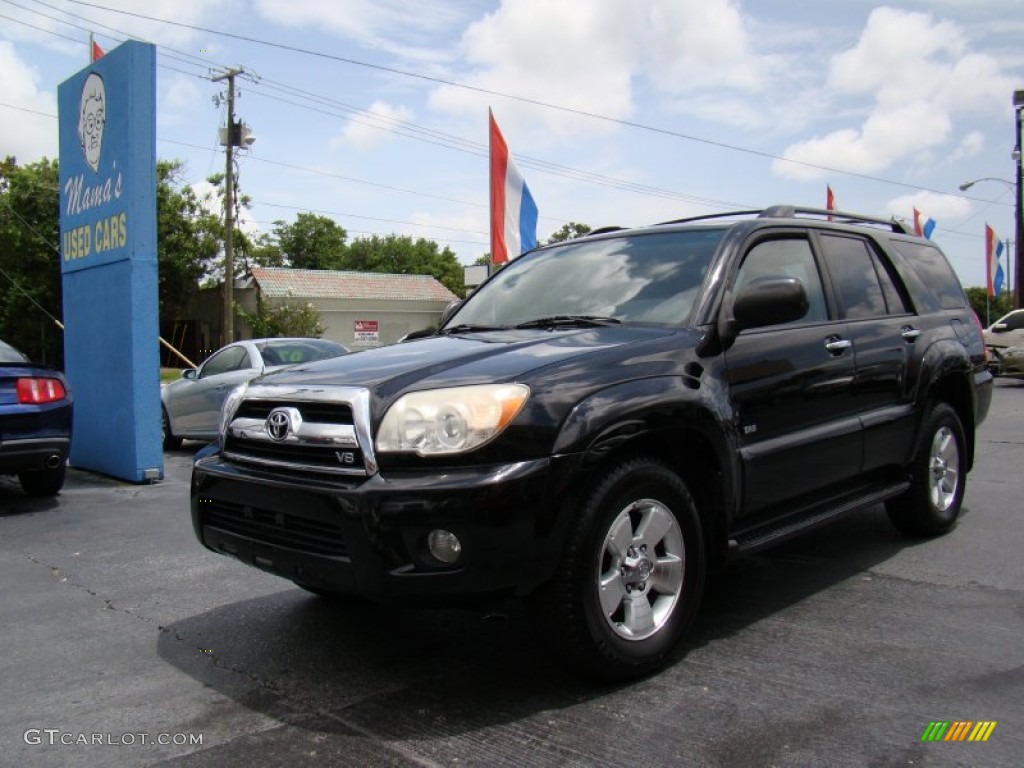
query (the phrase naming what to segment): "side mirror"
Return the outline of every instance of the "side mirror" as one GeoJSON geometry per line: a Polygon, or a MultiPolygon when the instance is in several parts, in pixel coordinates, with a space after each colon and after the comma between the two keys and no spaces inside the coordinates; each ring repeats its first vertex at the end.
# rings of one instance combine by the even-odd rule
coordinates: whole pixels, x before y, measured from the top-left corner
{"type": "Polygon", "coordinates": [[[447,305],[443,312],[440,320],[439,327],[443,327],[448,321],[454,315],[464,302],[464,300],[456,300],[447,305]]]}
{"type": "Polygon", "coordinates": [[[743,329],[790,323],[798,320],[805,316],[809,307],[806,291],[801,281],[791,277],[766,277],[755,279],[742,289],[733,305],[733,315],[738,326],[736,333],[743,329]]]}
{"type": "Polygon", "coordinates": [[[995,333],[1003,333],[1008,331],[1010,329],[1006,323],[997,323],[992,326],[990,330],[995,333]]]}
{"type": "Polygon", "coordinates": [[[181,373],[181,378],[189,380],[195,380],[197,377],[197,369],[184,369],[181,373]]]}
{"type": "Polygon", "coordinates": [[[410,341],[435,335],[437,328],[427,328],[411,332],[399,339],[399,343],[410,341]]]}

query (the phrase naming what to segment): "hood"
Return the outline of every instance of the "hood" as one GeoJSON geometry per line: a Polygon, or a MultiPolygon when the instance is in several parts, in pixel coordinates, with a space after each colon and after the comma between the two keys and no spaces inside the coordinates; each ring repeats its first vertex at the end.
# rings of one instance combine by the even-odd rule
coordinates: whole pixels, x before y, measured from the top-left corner
{"type": "Polygon", "coordinates": [[[532,329],[468,333],[431,337],[358,352],[340,357],[291,367],[259,378],[258,383],[307,386],[328,385],[344,385],[370,388],[378,397],[389,399],[412,389],[426,389],[505,381],[529,382],[541,369],[560,368],[579,357],[639,344],[679,333],[679,329],[664,327],[617,326],[550,330],[532,329]]]}

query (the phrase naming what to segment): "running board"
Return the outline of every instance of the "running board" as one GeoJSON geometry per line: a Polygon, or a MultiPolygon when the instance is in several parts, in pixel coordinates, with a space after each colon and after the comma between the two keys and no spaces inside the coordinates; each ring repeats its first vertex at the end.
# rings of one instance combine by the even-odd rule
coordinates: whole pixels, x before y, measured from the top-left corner
{"type": "Polygon", "coordinates": [[[728,543],[730,555],[748,554],[774,545],[813,528],[826,524],[846,515],[875,505],[906,492],[910,486],[909,481],[901,481],[875,490],[870,493],[843,497],[833,503],[811,507],[757,526],[735,533],[728,543]]]}

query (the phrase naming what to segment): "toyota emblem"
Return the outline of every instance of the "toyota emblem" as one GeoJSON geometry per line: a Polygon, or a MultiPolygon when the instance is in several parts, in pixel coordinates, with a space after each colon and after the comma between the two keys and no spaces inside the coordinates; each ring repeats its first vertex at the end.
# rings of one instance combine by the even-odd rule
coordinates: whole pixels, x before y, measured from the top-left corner
{"type": "Polygon", "coordinates": [[[292,428],[291,419],[287,409],[279,408],[272,411],[267,418],[265,424],[265,428],[267,433],[272,440],[280,442],[285,440],[292,428]]]}

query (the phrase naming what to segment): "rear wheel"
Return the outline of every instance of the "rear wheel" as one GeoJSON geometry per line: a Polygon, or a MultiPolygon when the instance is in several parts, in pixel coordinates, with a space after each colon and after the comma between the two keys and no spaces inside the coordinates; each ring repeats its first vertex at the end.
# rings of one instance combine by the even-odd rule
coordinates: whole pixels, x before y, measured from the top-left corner
{"type": "Polygon", "coordinates": [[[166,450],[176,450],[180,448],[183,440],[172,433],[168,415],[166,409],[162,408],[162,436],[163,448],[166,450]]]}
{"type": "Polygon", "coordinates": [[[656,460],[637,457],[617,467],[586,497],[556,576],[539,597],[553,636],[561,640],[570,659],[595,676],[610,680],[627,680],[647,674],[662,664],[693,623],[703,590],[706,567],[702,529],[696,507],[683,481],[673,472],[656,460]]]}
{"type": "Polygon", "coordinates": [[[18,474],[19,481],[25,493],[30,496],[37,497],[50,497],[58,494],[64,484],[66,468],[65,463],[61,462],[57,467],[40,470],[25,471],[18,474]]]}
{"type": "Polygon", "coordinates": [[[932,408],[926,417],[919,444],[911,465],[911,487],[906,493],[887,502],[886,509],[891,522],[899,531],[916,536],[933,536],[945,533],[953,527],[960,513],[965,488],[966,470],[966,444],[963,427],[955,411],[948,404],[940,403],[932,408]]]}

